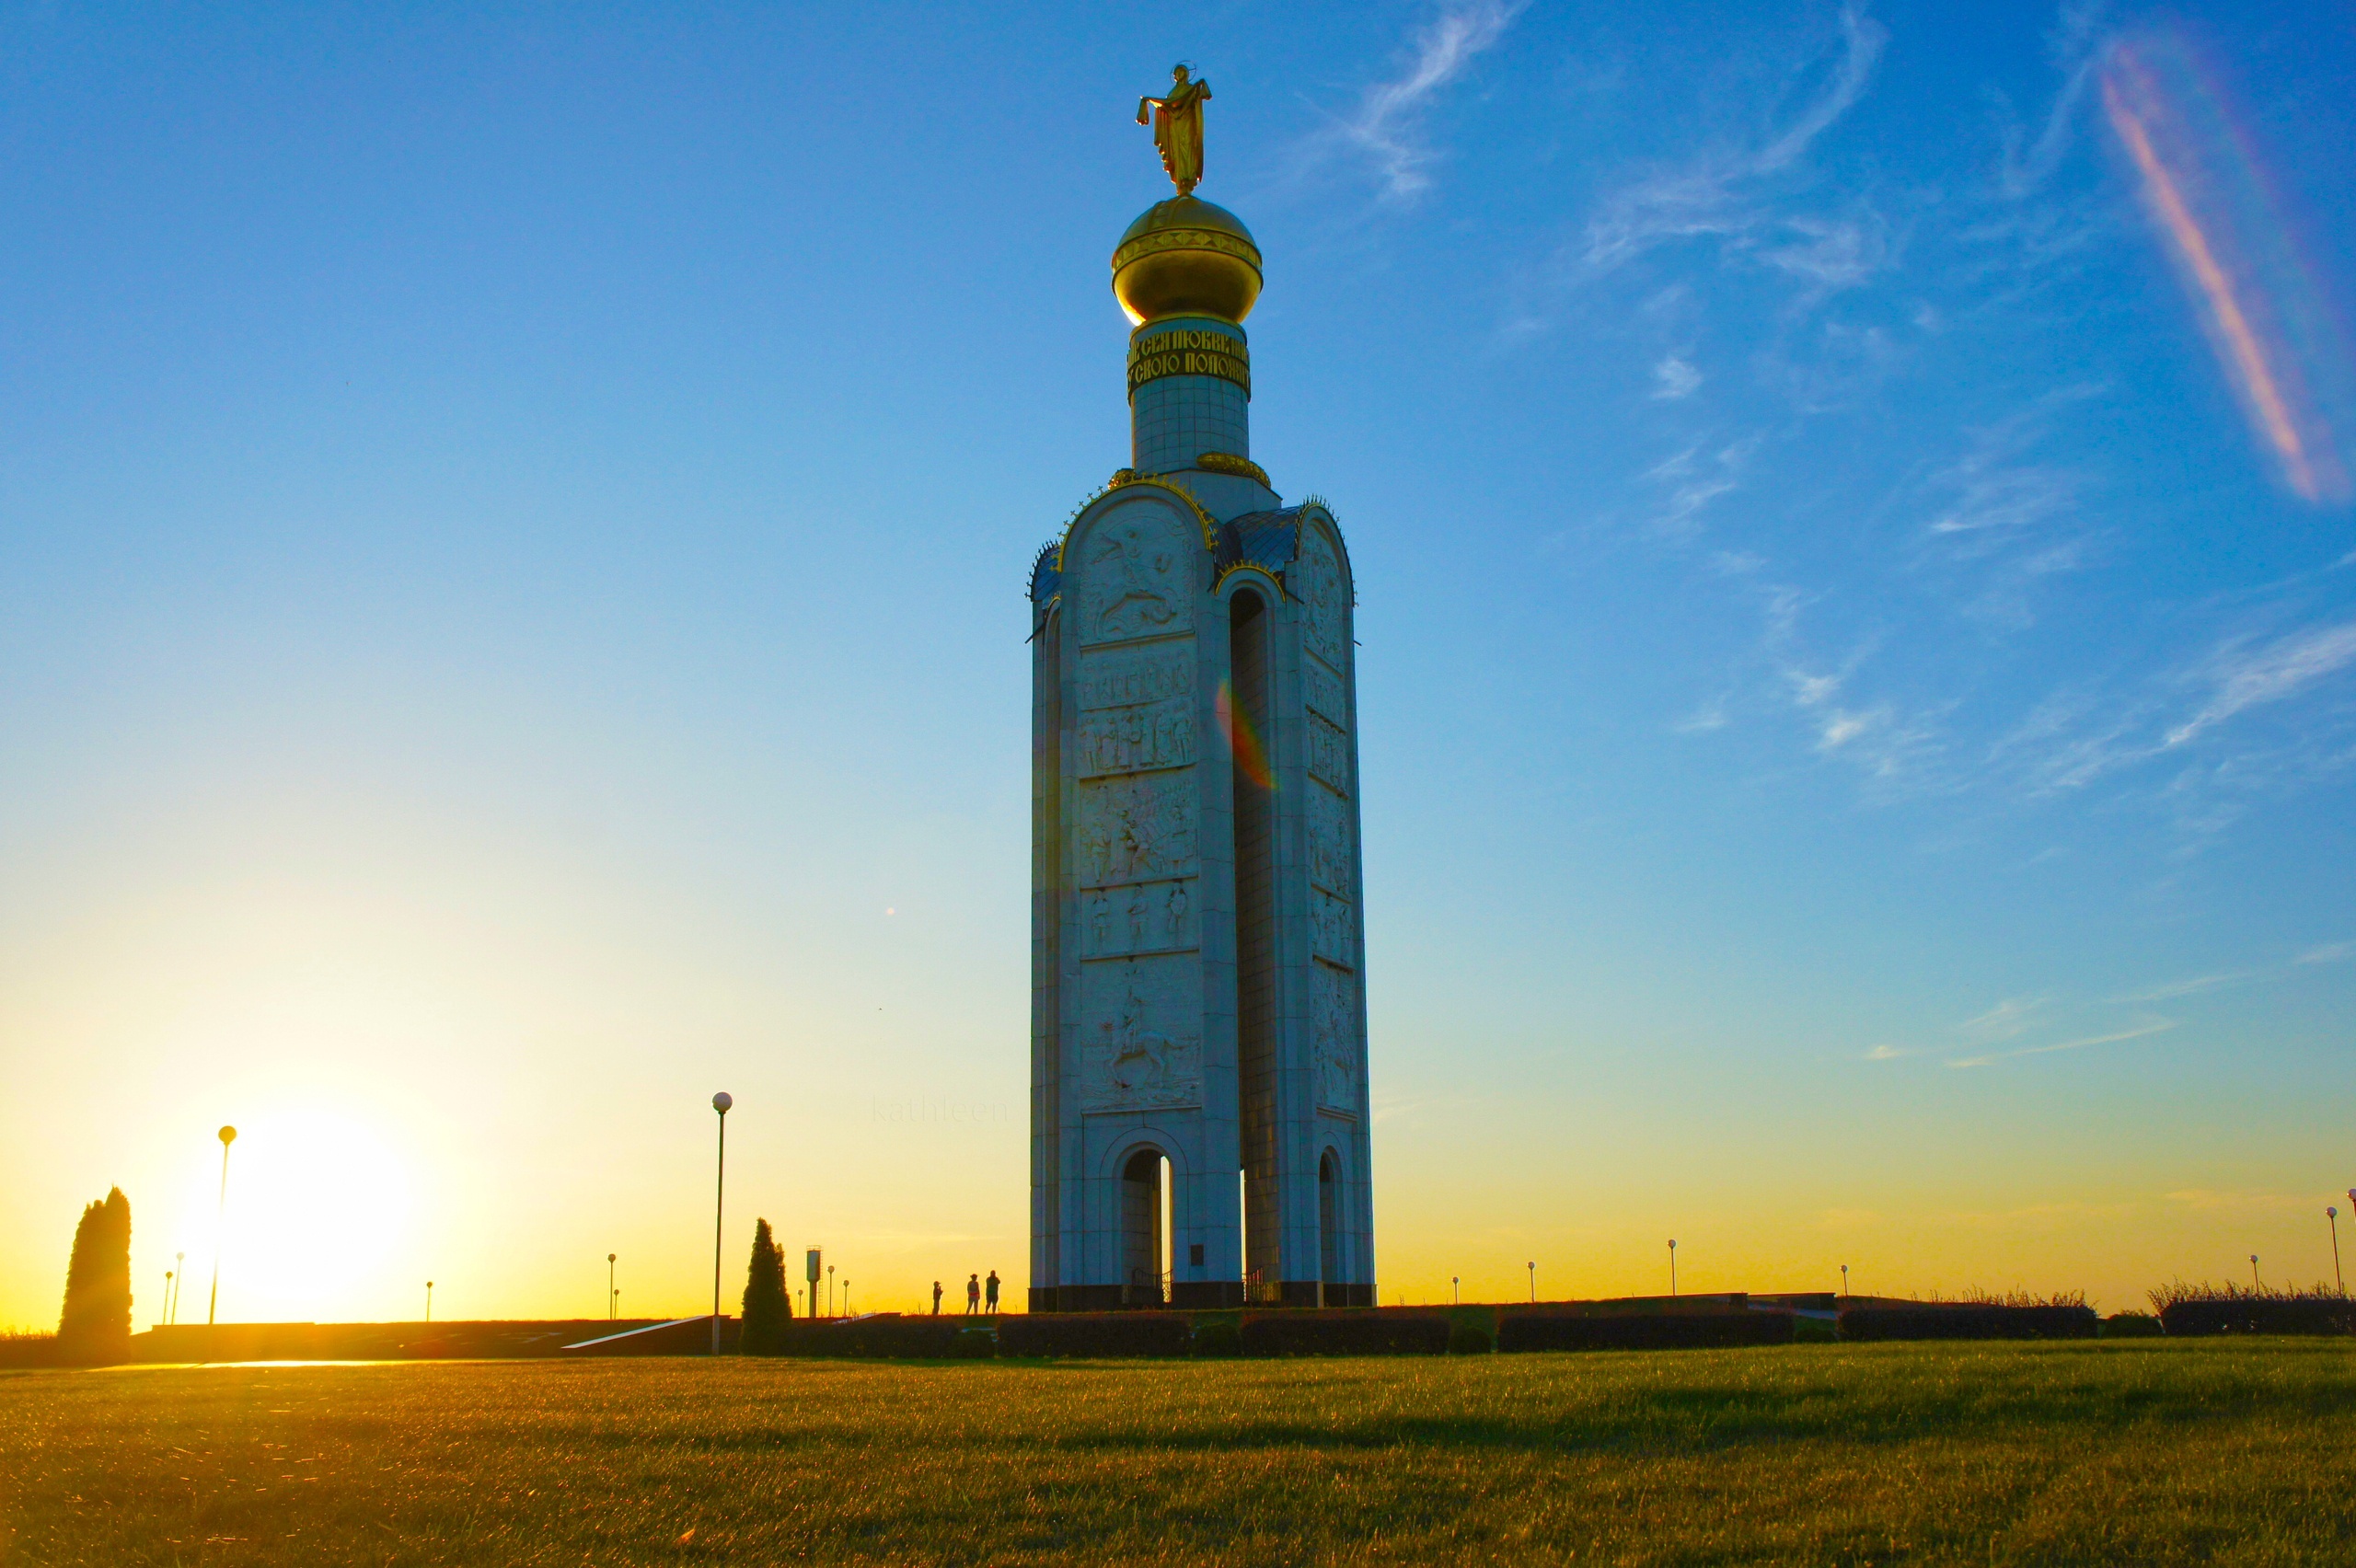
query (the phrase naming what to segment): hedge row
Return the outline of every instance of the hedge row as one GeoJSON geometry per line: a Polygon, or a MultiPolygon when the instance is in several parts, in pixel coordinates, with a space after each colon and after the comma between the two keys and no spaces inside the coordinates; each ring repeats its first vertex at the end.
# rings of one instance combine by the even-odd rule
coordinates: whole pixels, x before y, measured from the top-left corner
{"type": "Polygon", "coordinates": [[[1131,1311],[1098,1314],[1046,1314],[1010,1316],[998,1320],[997,1354],[1007,1356],[1059,1356],[1090,1358],[1183,1357],[1189,1353],[1192,1335],[1188,1317],[1180,1313],[1131,1311]]]}
{"type": "Polygon", "coordinates": [[[1497,1348],[1500,1353],[1619,1349],[1668,1349],[1732,1347],[1790,1343],[1794,1338],[1794,1317],[1790,1312],[1742,1311],[1591,1315],[1519,1313],[1505,1316],[1498,1327],[1497,1348]]]}
{"type": "Polygon", "coordinates": [[[940,1359],[989,1357],[995,1353],[991,1336],[987,1327],[969,1327],[963,1318],[879,1317],[837,1321],[797,1320],[786,1324],[773,1355],[820,1357],[940,1359]]]}
{"type": "Polygon", "coordinates": [[[1851,1307],[1841,1311],[1838,1320],[1839,1335],[1844,1341],[2027,1340],[2089,1339],[2096,1337],[2099,1320],[2092,1309],[2082,1306],[2027,1307],[1927,1304],[1918,1307],[1851,1307]]]}
{"type": "Polygon", "coordinates": [[[2356,1303],[2345,1298],[2308,1297],[2276,1300],[2245,1298],[2177,1301],[2165,1308],[2160,1320],[2169,1336],[2203,1336],[2232,1333],[2345,1334],[2356,1332],[2356,1303]]]}
{"type": "Polygon", "coordinates": [[[1332,1314],[1297,1311],[1247,1315],[1239,1329],[1242,1354],[1252,1356],[1416,1355],[1445,1355],[1449,1350],[1450,1322],[1446,1315],[1357,1311],[1332,1314]]]}

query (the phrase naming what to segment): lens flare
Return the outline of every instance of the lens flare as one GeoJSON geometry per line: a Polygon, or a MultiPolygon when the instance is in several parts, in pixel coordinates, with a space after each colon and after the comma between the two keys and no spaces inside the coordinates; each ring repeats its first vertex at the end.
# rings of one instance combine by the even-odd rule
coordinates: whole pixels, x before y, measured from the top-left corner
{"type": "Polygon", "coordinates": [[[1264,745],[1248,714],[1235,701],[1230,681],[1222,679],[1215,694],[1215,713],[1220,732],[1226,738],[1234,766],[1246,780],[1262,790],[1274,788],[1264,745]]]}
{"type": "Polygon", "coordinates": [[[2202,325],[2259,441],[2293,492],[2311,502],[2345,502],[2351,491],[2341,434],[2350,428],[2350,361],[2346,338],[2263,175],[2253,139],[2226,111],[2225,101],[2184,37],[2171,30],[2121,42],[2112,48],[2101,74],[2101,97],[2108,121],[2139,175],[2146,205],[2186,280],[2202,325]]]}

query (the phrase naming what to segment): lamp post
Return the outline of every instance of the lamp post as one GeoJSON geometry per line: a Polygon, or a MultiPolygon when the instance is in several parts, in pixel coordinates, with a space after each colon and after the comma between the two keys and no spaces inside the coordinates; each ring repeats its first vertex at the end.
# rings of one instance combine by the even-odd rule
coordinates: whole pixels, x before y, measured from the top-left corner
{"type": "Polygon", "coordinates": [[[431,1322],[432,1297],[434,1282],[430,1279],[425,1282],[425,1314],[424,1320],[429,1326],[431,1322]]]}
{"type": "Polygon", "coordinates": [[[185,1280],[185,1251],[176,1252],[176,1267],[178,1277],[173,1286],[167,1312],[167,1321],[177,1324],[178,1299],[185,1280]]]}
{"type": "Polygon", "coordinates": [[[1668,1240],[1670,1292],[1672,1297],[1677,1297],[1676,1269],[1675,1264],[1675,1253],[1677,1243],[1673,1238],[1668,1240]]]}
{"type": "Polygon", "coordinates": [[[835,1316],[835,1298],[834,1277],[836,1271],[836,1265],[828,1262],[826,1266],[827,1293],[826,1301],[828,1310],[826,1315],[830,1318],[835,1316]]]}
{"type": "Polygon", "coordinates": [[[216,1134],[223,1148],[222,1172],[216,1209],[215,1257],[208,1310],[208,1328],[214,1323],[217,1312],[217,1299],[222,1245],[222,1232],[225,1212],[225,1186],[230,1146],[237,1136],[234,1125],[223,1125],[216,1134]]]}
{"type": "Polygon", "coordinates": [[[2337,1207],[2327,1205],[2326,1212],[2330,1228],[2332,1249],[2334,1260],[2336,1286],[2342,1297],[2346,1292],[2337,1241],[2336,1226],[2337,1207]]]}
{"type": "Polygon", "coordinates": [[[1529,1272],[1530,1288],[1530,1299],[1533,1304],[1535,1300],[1535,1291],[1534,1277],[1535,1264],[1534,1261],[1529,1261],[1526,1265],[1529,1272]]]}
{"type": "Polygon", "coordinates": [[[846,1276],[842,1284],[842,1313],[844,1317],[849,1318],[849,1303],[851,1282],[846,1276]]]}
{"type": "Polygon", "coordinates": [[[1845,1299],[1849,1295],[1849,1266],[1844,1262],[1840,1267],[1842,1277],[1842,1295],[1845,1299]]]}
{"type": "Polygon", "coordinates": [[[722,1223],[724,1205],[724,1149],[725,1116],[733,1105],[733,1097],[724,1090],[714,1094],[711,1102],[719,1119],[718,1155],[715,1209],[714,1286],[710,1352],[715,1358],[721,1352],[721,1299],[722,1223]]]}
{"type": "Polygon", "coordinates": [[[1452,1305],[1461,1305],[1460,1276],[1451,1276],[1451,1297],[1452,1305]]]}
{"type": "Polygon", "coordinates": [[[609,1274],[608,1289],[609,1322],[615,1319],[618,1291],[615,1286],[615,1268],[617,1254],[608,1252],[609,1274]]]}
{"type": "Polygon", "coordinates": [[[2258,1256],[2251,1253],[2248,1260],[2252,1267],[2253,1273],[2253,1293],[2255,1294],[2262,1288],[2260,1285],[2258,1272],[2258,1256]]]}
{"type": "Polygon", "coordinates": [[[158,1315],[161,1321],[168,1323],[172,1286],[175,1276],[174,1271],[167,1271],[165,1277],[164,1300],[163,1311],[158,1315]]]}

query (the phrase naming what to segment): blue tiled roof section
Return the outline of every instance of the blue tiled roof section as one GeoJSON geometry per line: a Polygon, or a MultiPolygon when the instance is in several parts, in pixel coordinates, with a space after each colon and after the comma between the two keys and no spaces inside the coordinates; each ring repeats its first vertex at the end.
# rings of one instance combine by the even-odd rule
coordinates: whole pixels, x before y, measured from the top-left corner
{"type": "Polygon", "coordinates": [[[1299,521],[1303,508],[1296,507],[1246,513],[1221,525],[1217,537],[1216,570],[1221,572],[1235,565],[1254,565],[1277,574],[1285,571],[1298,554],[1299,521]]]}
{"type": "Polygon", "coordinates": [[[1034,605],[1044,605],[1058,593],[1060,588],[1060,573],[1057,568],[1060,540],[1051,540],[1042,547],[1035,559],[1031,575],[1030,596],[1034,605]]]}

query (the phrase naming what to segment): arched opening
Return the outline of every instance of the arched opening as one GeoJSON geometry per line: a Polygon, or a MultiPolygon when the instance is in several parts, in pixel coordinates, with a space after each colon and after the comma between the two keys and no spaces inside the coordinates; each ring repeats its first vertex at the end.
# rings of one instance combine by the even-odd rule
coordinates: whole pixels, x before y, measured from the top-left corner
{"type": "Polygon", "coordinates": [[[1123,1167],[1122,1280],[1124,1305],[1154,1307],[1167,1305],[1170,1273],[1171,1206],[1170,1162],[1159,1150],[1148,1147],[1137,1151],[1123,1167]]]}
{"type": "Polygon", "coordinates": [[[1276,1179],[1276,958],[1274,912],[1272,776],[1268,748],[1268,617],[1265,601],[1255,592],[1239,589],[1230,600],[1230,677],[1221,713],[1230,758],[1235,863],[1239,1127],[1242,1179],[1243,1262],[1248,1299],[1255,1287],[1273,1291],[1281,1280],[1280,1207],[1276,1179]]]}
{"type": "Polygon", "coordinates": [[[1330,1149],[1321,1159],[1319,1171],[1320,1257],[1320,1305],[1345,1305],[1341,1247],[1337,1160],[1330,1149]]]}

